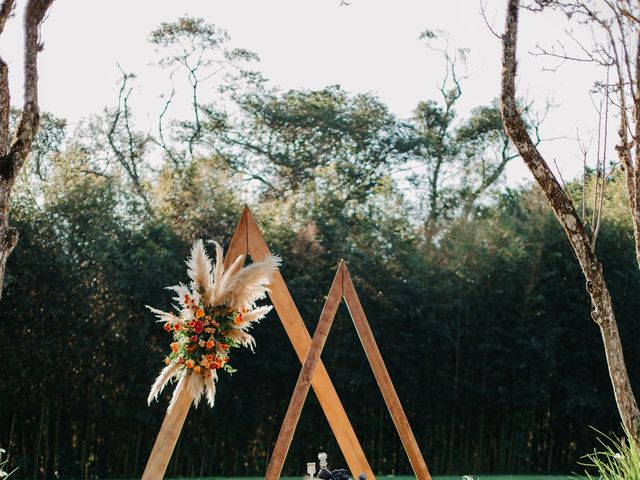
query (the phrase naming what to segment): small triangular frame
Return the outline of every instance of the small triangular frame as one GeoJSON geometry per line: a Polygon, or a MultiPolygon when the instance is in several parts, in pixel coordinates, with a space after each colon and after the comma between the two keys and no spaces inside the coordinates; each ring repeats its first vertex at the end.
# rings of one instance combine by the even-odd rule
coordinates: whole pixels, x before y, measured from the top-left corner
{"type": "MultiPolygon", "coordinates": [[[[418,480],[432,480],[383,360],[361,304],[345,262],[341,261],[328,294],[310,346],[301,370],[292,396],[265,476],[265,480],[278,480],[306,399],[318,367],[321,363],[321,355],[339,305],[343,298],[347,307],[376,380],[417,479],[418,480]]],[[[365,473],[352,470],[352,474],[365,473]]]]}

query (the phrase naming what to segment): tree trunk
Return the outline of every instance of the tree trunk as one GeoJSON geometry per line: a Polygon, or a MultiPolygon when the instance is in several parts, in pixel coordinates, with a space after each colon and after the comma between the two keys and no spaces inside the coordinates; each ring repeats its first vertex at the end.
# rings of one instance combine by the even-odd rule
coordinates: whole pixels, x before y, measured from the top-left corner
{"type": "MultiPolygon", "coordinates": [[[[45,14],[53,0],[29,0],[24,15],[25,43],[24,48],[24,100],[21,117],[12,141],[10,141],[9,123],[10,95],[7,64],[0,57],[0,299],[2,294],[7,259],[17,244],[18,238],[18,231],[9,225],[9,214],[12,190],[17,176],[26,160],[39,126],[39,115],[37,91],[37,55],[43,46],[39,41],[39,30],[45,14]]],[[[0,8],[0,35],[13,8],[14,0],[4,0],[0,8]]]]}
{"type": "Polygon", "coordinates": [[[630,383],[623,354],[622,347],[610,295],[603,274],[602,266],[591,247],[591,242],[570,198],[558,182],[547,164],[533,143],[517,106],[515,94],[516,60],[516,51],[519,5],[519,0],[509,0],[506,15],[506,27],[502,39],[503,48],[502,71],[501,111],[505,128],[530,171],[541,188],[557,219],[563,229],[576,256],[586,281],[586,288],[591,298],[592,308],[592,317],[599,327],[602,336],[607,363],[617,405],[623,425],[636,440],[640,440],[640,413],[630,383]]]}

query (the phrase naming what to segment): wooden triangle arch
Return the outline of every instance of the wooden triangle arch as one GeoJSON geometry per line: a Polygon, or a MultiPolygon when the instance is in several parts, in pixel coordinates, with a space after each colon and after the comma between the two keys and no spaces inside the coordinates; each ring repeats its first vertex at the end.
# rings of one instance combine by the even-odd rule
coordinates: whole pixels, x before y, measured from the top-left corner
{"type": "MultiPolygon", "coordinates": [[[[328,374],[318,354],[311,376],[307,377],[306,392],[311,384],[351,472],[364,472],[369,480],[376,479],[328,374]]],[[[142,476],[142,480],[158,480],[163,478],[167,467],[191,405],[191,398],[184,389],[170,413],[166,414],[142,476]]],[[[305,364],[312,344],[312,340],[283,279],[278,270],[272,279],[269,296],[301,363],[305,364]]],[[[255,261],[259,261],[270,253],[267,245],[249,209],[245,207],[241,215],[237,228],[227,249],[225,260],[226,267],[240,255],[247,254],[255,261]]],[[[391,412],[391,404],[398,405],[400,413],[399,421],[407,428],[400,427],[392,410],[392,416],[407,451],[418,480],[430,480],[430,476],[401,407],[376,346],[377,358],[369,360],[375,373],[382,371],[376,365],[381,365],[390,388],[381,389],[391,412]],[[389,402],[388,396],[396,401],[389,402]]],[[[362,311],[354,289],[353,294],[360,311],[362,311]]],[[[367,329],[371,333],[363,313],[361,314],[367,329]]],[[[365,345],[365,350],[369,356],[369,347],[365,345]]],[[[341,267],[339,273],[347,267],[341,267]]],[[[338,296],[344,292],[342,288],[338,296]]]]}
{"type": "MultiPolygon", "coordinates": [[[[345,263],[341,261],[324,306],[310,346],[302,367],[265,476],[265,480],[275,480],[279,479],[301,412],[318,368],[321,363],[320,358],[340,302],[344,299],[370,365],[415,474],[418,480],[432,480],[389,375],[366,317],[345,263]]],[[[364,473],[350,467],[352,475],[364,473]]]]}

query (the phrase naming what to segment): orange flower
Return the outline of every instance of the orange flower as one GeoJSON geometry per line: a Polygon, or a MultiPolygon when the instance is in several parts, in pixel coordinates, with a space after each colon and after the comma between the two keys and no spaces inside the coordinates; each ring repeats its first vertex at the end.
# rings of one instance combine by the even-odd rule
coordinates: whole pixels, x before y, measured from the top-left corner
{"type": "Polygon", "coordinates": [[[180,323],[175,323],[173,326],[175,331],[179,331],[181,328],[181,327],[180,323]]]}
{"type": "Polygon", "coordinates": [[[228,344],[224,343],[220,343],[220,347],[225,350],[228,350],[229,348],[228,344]]]}
{"type": "Polygon", "coordinates": [[[198,309],[196,312],[196,317],[198,318],[202,318],[205,314],[204,310],[202,309],[198,309]]]}
{"type": "Polygon", "coordinates": [[[193,335],[190,339],[190,341],[195,343],[196,341],[197,343],[198,339],[197,335],[193,335]]]}
{"type": "Polygon", "coordinates": [[[164,327],[165,331],[170,332],[172,329],[172,327],[170,323],[168,322],[167,321],[164,325],[164,327]]]}
{"type": "Polygon", "coordinates": [[[170,344],[170,346],[173,352],[177,352],[179,349],[179,344],[176,342],[174,342],[170,344]]]}
{"type": "Polygon", "coordinates": [[[169,357],[166,357],[164,361],[165,364],[168,365],[171,363],[171,359],[170,361],[169,357]]]}
{"type": "Polygon", "coordinates": [[[201,371],[201,367],[199,366],[195,366],[194,368],[194,372],[196,373],[200,373],[201,371]]]}
{"type": "Polygon", "coordinates": [[[214,347],[215,343],[213,340],[208,340],[206,343],[206,349],[209,350],[210,350],[214,347]]]}
{"type": "Polygon", "coordinates": [[[213,362],[214,358],[215,357],[211,354],[207,354],[209,355],[206,355],[206,358],[208,362],[213,362]]]}
{"type": "Polygon", "coordinates": [[[187,360],[186,363],[186,367],[190,369],[194,367],[194,363],[196,363],[192,360],[187,360]]]}
{"type": "Polygon", "coordinates": [[[239,324],[243,322],[243,317],[241,313],[240,315],[236,316],[234,320],[235,324],[239,324]]]}

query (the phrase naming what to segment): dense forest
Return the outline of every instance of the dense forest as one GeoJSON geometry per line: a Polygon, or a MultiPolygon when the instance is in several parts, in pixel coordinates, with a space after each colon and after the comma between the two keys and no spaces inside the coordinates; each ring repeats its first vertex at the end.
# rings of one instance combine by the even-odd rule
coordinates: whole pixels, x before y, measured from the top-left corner
{"type": "MultiPolygon", "coordinates": [[[[619,433],[619,421],[598,330],[589,315],[590,305],[574,256],[537,188],[507,186],[503,173],[508,162],[519,161],[504,133],[496,105],[481,105],[464,117],[455,110],[465,87],[449,54],[441,98],[419,102],[411,119],[397,119],[375,95],[348,93],[337,85],[318,90],[279,91],[253,69],[258,58],[250,51],[230,48],[224,32],[199,20],[186,18],[160,26],[149,38],[164,56],[158,61],[175,82],[153,135],[136,127],[134,75],[123,72],[117,104],[71,129],[53,114],[46,114],[29,163],[16,189],[11,215],[22,236],[9,261],[0,321],[0,445],[8,450],[16,478],[133,478],[140,475],[163,417],[170,391],[149,408],[145,399],[171,341],[144,306],[169,307],[171,294],[164,288],[186,279],[185,261],[191,242],[199,237],[228,243],[245,202],[250,206],[273,252],[283,257],[282,274],[310,331],[314,328],[339,260],[345,258],[394,383],[432,473],[577,472],[579,458],[596,447],[596,431],[619,433]],[[169,118],[181,88],[189,92],[190,118],[169,118]]],[[[216,407],[201,406],[190,414],[168,471],[170,475],[258,475],[264,472],[299,371],[299,361],[273,312],[255,331],[257,351],[235,353],[236,374],[219,379],[216,407]]],[[[348,316],[341,309],[322,357],[375,472],[408,474],[409,465],[348,316]]],[[[603,220],[598,245],[612,292],[632,381],[640,386],[639,312],[640,281],[620,170],[608,171],[603,220]]],[[[297,476],[322,448],[337,465],[341,454],[313,394],[309,396],[284,471],[297,476]]],[[[566,186],[588,219],[595,172],[587,170],[585,177],[566,186]]]]}

